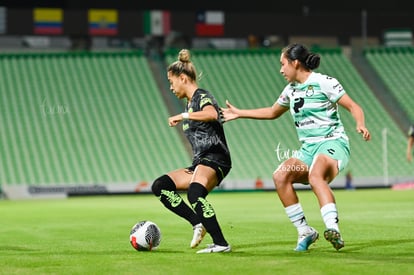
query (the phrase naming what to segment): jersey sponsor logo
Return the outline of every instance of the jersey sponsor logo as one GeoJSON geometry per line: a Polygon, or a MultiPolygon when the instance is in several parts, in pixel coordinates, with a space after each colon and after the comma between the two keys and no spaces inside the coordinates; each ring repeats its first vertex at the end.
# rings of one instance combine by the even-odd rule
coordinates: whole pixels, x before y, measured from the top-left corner
{"type": "Polygon", "coordinates": [[[205,218],[210,218],[214,216],[215,214],[214,210],[210,203],[204,198],[200,197],[196,202],[192,204],[192,208],[195,209],[198,203],[200,203],[202,209],[204,219],[205,218]]]}
{"type": "Polygon", "coordinates": [[[315,124],[315,121],[311,119],[309,120],[299,121],[295,121],[296,128],[297,126],[298,128],[301,127],[312,124],[315,124]]]}
{"type": "MultiPolygon", "coordinates": [[[[162,189],[160,194],[165,196],[167,200],[173,208],[177,207],[182,201],[182,198],[176,193],[175,192],[162,189]]],[[[161,196],[160,197],[161,199],[161,196]]]]}
{"type": "Polygon", "coordinates": [[[299,113],[300,109],[301,108],[303,107],[305,100],[304,102],[304,98],[298,97],[300,98],[295,98],[294,100],[294,104],[293,109],[295,113],[299,113]]]}

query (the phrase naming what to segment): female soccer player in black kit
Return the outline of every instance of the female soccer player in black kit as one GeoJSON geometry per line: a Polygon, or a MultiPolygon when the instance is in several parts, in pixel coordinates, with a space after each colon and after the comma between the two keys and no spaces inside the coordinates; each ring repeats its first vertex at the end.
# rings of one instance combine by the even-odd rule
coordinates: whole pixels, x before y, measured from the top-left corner
{"type": "Polygon", "coordinates": [[[206,199],[210,191],[220,184],[231,168],[231,159],[224,132],[220,108],[214,97],[210,92],[198,87],[196,69],[190,59],[190,50],[183,49],[179,52],[178,59],[167,67],[167,75],[171,91],[180,99],[186,99],[187,104],[183,113],[168,118],[169,126],[173,127],[182,122],[183,131],[192,147],[193,157],[191,166],[168,172],[155,180],[152,185],[152,191],[169,210],[188,221],[193,227],[193,238],[189,247],[194,248],[198,246],[207,232],[210,234],[214,243],[196,253],[231,252],[231,247],[224,237],[213,207],[206,199]],[[187,190],[187,199],[191,206],[186,203],[177,191],[179,190],[187,190]]]}

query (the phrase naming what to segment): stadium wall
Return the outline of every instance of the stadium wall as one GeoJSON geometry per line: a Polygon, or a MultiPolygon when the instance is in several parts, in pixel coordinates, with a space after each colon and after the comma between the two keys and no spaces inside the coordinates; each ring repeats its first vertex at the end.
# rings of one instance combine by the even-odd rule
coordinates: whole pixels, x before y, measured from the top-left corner
{"type": "MultiPolygon", "coordinates": [[[[27,185],[23,184],[15,185],[3,185],[3,194],[0,193],[0,198],[11,200],[44,199],[63,199],[74,196],[118,195],[147,194],[151,193],[150,183],[144,181],[137,183],[124,183],[101,184],[87,185],[69,185],[65,184],[49,185],[27,185]]],[[[332,189],[349,189],[386,188],[397,188],[399,186],[409,185],[410,189],[414,187],[414,183],[412,178],[406,178],[396,177],[392,178],[376,177],[361,177],[352,181],[352,188],[347,188],[344,178],[338,176],[330,185],[332,189]]],[[[275,187],[271,179],[264,179],[259,187],[255,179],[246,179],[244,180],[226,180],[218,187],[213,191],[232,191],[236,192],[241,191],[275,191],[275,187]]],[[[309,185],[295,184],[295,189],[300,190],[311,190],[309,185]]]]}
{"type": "MultiPolygon", "coordinates": [[[[340,12],[318,11],[302,11],[302,9],[286,13],[283,9],[271,9],[254,12],[250,10],[224,11],[225,16],[223,24],[225,33],[219,37],[246,38],[253,34],[259,38],[277,34],[286,44],[290,36],[302,36],[317,37],[328,36],[337,37],[339,45],[349,45],[351,37],[376,37],[382,40],[384,32],[390,29],[401,28],[409,28],[414,25],[414,18],[411,13],[404,11],[380,11],[369,9],[344,10],[340,12]]],[[[144,24],[144,8],[132,10],[120,10],[117,25],[117,33],[114,37],[127,40],[137,37],[145,37],[144,24]]],[[[6,29],[5,35],[34,35],[33,9],[28,7],[24,8],[11,6],[7,8],[6,29]]],[[[63,29],[61,35],[79,39],[89,39],[88,18],[88,10],[85,6],[83,9],[65,9],[62,25],[63,29]]],[[[197,37],[195,25],[197,18],[197,10],[171,10],[170,21],[171,31],[178,33],[185,38],[192,39],[197,37]]]]}

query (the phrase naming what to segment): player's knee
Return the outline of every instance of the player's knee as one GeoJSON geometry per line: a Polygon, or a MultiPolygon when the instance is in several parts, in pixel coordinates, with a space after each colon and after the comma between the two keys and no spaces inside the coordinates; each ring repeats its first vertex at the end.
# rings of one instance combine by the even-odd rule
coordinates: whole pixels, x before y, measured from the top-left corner
{"type": "Polygon", "coordinates": [[[208,192],[206,188],[201,184],[197,182],[194,182],[190,184],[187,194],[188,202],[189,200],[190,204],[195,204],[193,203],[197,202],[198,198],[201,197],[205,198],[207,196],[208,192]]]}
{"type": "Polygon", "coordinates": [[[154,181],[151,187],[151,189],[154,195],[158,196],[157,197],[161,195],[161,190],[167,190],[171,191],[176,190],[176,187],[172,179],[167,175],[162,175],[154,181]]]}
{"type": "Polygon", "coordinates": [[[285,176],[281,172],[280,167],[274,171],[272,176],[273,180],[273,181],[275,185],[276,186],[285,180],[285,176]]]}

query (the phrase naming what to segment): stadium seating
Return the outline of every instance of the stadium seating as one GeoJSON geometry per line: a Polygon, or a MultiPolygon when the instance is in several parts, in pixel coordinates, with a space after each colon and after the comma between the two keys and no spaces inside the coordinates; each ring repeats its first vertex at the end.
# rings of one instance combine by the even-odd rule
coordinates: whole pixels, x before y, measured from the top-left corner
{"type": "Polygon", "coordinates": [[[414,71],[414,47],[390,47],[388,48],[375,48],[367,49],[364,54],[369,63],[388,87],[390,93],[392,93],[397,100],[403,110],[409,117],[410,121],[414,121],[414,98],[411,94],[412,87],[414,86],[414,77],[413,79],[414,71]]]}
{"type": "MultiPolygon", "coordinates": [[[[176,59],[178,50],[165,52],[165,60],[160,60],[159,73],[151,70],[147,57],[140,52],[119,53],[54,53],[6,54],[0,55],[1,90],[2,98],[0,102],[1,134],[0,176],[1,184],[82,184],[129,183],[152,180],[160,174],[190,164],[191,156],[182,138],[180,129],[167,127],[167,119],[170,114],[169,107],[180,113],[181,106],[169,106],[165,96],[169,91],[166,80],[158,86],[156,80],[165,74],[165,65],[176,59]]],[[[316,49],[322,56],[321,66],[317,71],[337,77],[348,92],[365,110],[367,124],[372,134],[372,140],[367,144],[355,131],[355,125],[351,115],[345,110],[339,110],[351,140],[352,156],[347,170],[351,170],[354,178],[374,179],[376,183],[393,183],[414,175],[414,169],[405,160],[406,136],[392,119],[345,55],[338,49],[316,49]]],[[[256,50],[193,50],[193,60],[200,75],[199,85],[215,94],[220,105],[224,107],[226,100],[241,108],[252,108],[270,106],[275,102],[286,83],[279,71],[280,49],[260,49],[256,50]]],[[[270,181],[273,170],[284,160],[293,155],[300,146],[290,115],[286,114],[279,119],[267,121],[239,120],[224,124],[233,158],[233,169],[225,180],[233,183],[251,181],[253,186],[256,177],[270,181]]],[[[373,53],[367,56],[374,66],[378,61],[384,71],[398,59],[400,64],[413,56],[405,53],[384,52],[377,56],[373,53]]],[[[397,80],[401,84],[410,77],[406,76],[397,80]]],[[[412,98],[406,97],[401,102],[402,106],[412,98]]],[[[381,73],[384,78],[393,72],[381,73]]],[[[397,93],[407,93],[407,87],[397,93]]],[[[344,179],[344,172],[337,179],[344,179]]]]}
{"type": "Polygon", "coordinates": [[[0,115],[1,138],[0,175],[1,184],[79,184],[130,183],[153,180],[155,176],[188,163],[190,159],[177,131],[167,126],[167,119],[169,115],[145,56],[140,52],[128,53],[5,54],[0,56],[1,91],[2,95],[0,115]]]}

